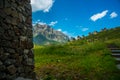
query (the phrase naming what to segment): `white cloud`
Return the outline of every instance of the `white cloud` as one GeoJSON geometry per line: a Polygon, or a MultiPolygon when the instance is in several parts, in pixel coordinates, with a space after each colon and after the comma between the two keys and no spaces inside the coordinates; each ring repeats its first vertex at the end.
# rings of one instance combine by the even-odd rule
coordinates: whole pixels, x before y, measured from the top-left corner
{"type": "Polygon", "coordinates": [[[89,18],[93,21],[95,21],[104,17],[105,15],[106,17],[106,15],[108,11],[109,10],[106,10],[100,13],[95,14],[89,18]]]}
{"type": "Polygon", "coordinates": [[[52,21],[52,23],[51,21],[49,25],[52,26],[56,26],[54,25],[58,23],[58,21],[52,21]]]}
{"type": "Polygon", "coordinates": [[[61,29],[56,30],[61,32],[63,30],[61,29]]]}
{"type": "Polygon", "coordinates": [[[34,12],[41,10],[44,12],[49,12],[50,8],[53,6],[54,0],[31,0],[32,10],[34,12]]]}
{"type": "Polygon", "coordinates": [[[36,23],[43,25],[44,25],[48,24],[44,22],[39,19],[35,21],[33,21],[33,25],[38,24],[36,23]]]}
{"type": "Polygon", "coordinates": [[[33,25],[38,23],[39,24],[44,25],[55,26],[55,24],[59,23],[57,22],[59,21],[54,21],[50,22],[50,24],[47,23],[42,21],[39,19],[35,21],[34,20],[33,25]]]}
{"type": "Polygon", "coordinates": [[[32,25],[35,26],[36,24],[45,25],[48,23],[37,21],[35,22],[33,22],[32,25]]]}
{"type": "Polygon", "coordinates": [[[90,29],[88,28],[82,28],[82,31],[86,31],[90,29]]]}
{"type": "Polygon", "coordinates": [[[38,24],[45,25],[47,24],[43,22],[38,22],[38,24]]]}
{"type": "Polygon", "coordinates": [[[113,12],[110,14],[110,18],[114,18],[118,16],[119,15],[115,12],[113,12]]]}

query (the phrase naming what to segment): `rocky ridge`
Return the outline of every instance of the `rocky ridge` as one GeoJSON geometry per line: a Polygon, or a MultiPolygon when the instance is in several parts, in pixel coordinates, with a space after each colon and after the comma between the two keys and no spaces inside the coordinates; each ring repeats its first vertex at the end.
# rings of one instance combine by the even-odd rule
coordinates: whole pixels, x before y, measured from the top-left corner
{"type": "Polygon", "coordinates": [[[35,44],[42,44],[42,43],[47,44],[56,43],[54,42],[58,43],[56,42],[60,43],[64,43],[68,41],[69,39],[69,37],[63,33],[59,31],[55,30],[49,26],[47,25],[35,24],[37,25],[33,26],[33,33],[34,39],[33,40],[35,44]]]}

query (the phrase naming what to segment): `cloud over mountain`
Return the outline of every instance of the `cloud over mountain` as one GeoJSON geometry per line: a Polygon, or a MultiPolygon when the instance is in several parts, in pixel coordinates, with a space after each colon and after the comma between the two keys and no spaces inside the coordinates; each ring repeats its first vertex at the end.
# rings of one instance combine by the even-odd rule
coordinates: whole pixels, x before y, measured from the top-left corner
{"type": "Polygon", "coordinates": [[[57,31],[62,31],[62,29],[58,29],[57,31]]]}
{"type": "Polygon", "coordinates": [[[52,23],[51,21],[49,25],[52,26],[53,26],[59,22],[57,21],[52,21],[52,23]]]}

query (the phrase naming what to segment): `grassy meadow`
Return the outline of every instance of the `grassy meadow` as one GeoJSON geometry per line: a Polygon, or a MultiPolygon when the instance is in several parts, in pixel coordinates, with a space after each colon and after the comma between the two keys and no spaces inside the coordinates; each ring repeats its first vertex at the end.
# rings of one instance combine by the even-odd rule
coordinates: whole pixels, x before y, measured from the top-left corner
{"type": "Polygon", "coordinates": [[[35,60],[35,71],[37,75],[38,80],[120,80],[120,69],[119,71],[116,67],[115,60],[111,55],[111,54],[110,50],[107,47],[108,44],[116,45],[120,47],[120,38],[119,36],[120,30],[119,30],[120,28],[116,29],[111,30],[113,31],[101,32],[99,34],[86,37],[86,39],[80,40],[71,41],[65,44],[59,45],[48,45],[44,46],[36,45],[34,46],[35,60]],[[92,39],[97,37],[95,36],[99,36],[99,38],[98,40],[94,40],[90,42],[86,41],[89,39],[92,39]],[[105,39],[106,37],[102,37],[111,33],[116,33],[109,36],[105,39]]]}
{"type": "Polygon", "coordinates": [[[71,42],[67,44],[63,45],[49,46],[35,46],[34,50],[35,54],[35,72],[37,73],[38,79],[45,80],[119,80],[120,78],[119,74],[118,76],[119,71],[117,69],[115,65],[115,60],[111,57],[110,53],[111,54],[104,43],[99,41],[91,43],[82,44],[82,43],[78,41],[76,42],[71,42]],[[81,45],[78,45],[79,44],[81,45]]]}

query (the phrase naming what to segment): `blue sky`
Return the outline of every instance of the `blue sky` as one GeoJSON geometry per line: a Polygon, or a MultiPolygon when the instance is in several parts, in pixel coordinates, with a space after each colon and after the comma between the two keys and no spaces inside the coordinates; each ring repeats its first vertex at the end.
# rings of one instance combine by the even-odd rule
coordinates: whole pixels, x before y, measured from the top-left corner
{"type": "Polygon", "coordinates": [[[105,27],[108,28],[112,28],[118,26],[120,26],[120,0],[31,0],[32,8],[32,14],[33,24],[39,23],[41,24],[45,24],[49,25],[53,28],[59,31],[61,31],[69,36],[71,36],[75,37],[79,35],[79,36],[86,35],[90,32],[97,31],[99,31],[105,27]]]}

